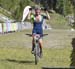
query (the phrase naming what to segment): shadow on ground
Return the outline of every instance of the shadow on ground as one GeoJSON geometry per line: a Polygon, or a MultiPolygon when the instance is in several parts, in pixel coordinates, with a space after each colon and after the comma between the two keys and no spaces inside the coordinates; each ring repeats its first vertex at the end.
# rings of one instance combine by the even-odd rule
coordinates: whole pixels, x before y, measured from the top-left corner
{"type": "Polygon", "coordinates": [[[34,62],[35,61],[27,60],[21,60],[9,59],[5,59],[0,61],[5,61],[17,63],[28,64],[33,64],[34,62]]]}
{"type": "Polygon", "coordinates": [[[73,49],[70,57],[71,58],[71,62],[70,67],[75,68],[75,38],[73,38],[72,41],[72,45],[73,49]]]}

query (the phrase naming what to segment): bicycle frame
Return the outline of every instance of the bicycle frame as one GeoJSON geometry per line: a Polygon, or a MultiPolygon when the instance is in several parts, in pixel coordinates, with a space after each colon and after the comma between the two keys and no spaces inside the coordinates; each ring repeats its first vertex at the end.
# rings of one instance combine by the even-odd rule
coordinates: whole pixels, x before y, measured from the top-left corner
{"type": "MultiPolygon", "coordinates": [[[[34,36],[34,42],[35,46],[34,50],[35,62],[36,66],[39,60],[40,55],[40,51],[39,40],[41,38],[40,35],[36,34],[34,36]]],[[[31,34],[25,34],[31,37],[34,35],[31,34]]],[[[49,34],[43,34],[42,37],[43,37],[49,34]]]]}
{"type": "Polygon", "coordinates": [[[37,64],[39,60],[40,54],[40,48],[39,43],[40,35],[36,35],[38,34],[34,35],[34,40],[35,46],[34,50],[35,60],[35,64],[37,64]]]}

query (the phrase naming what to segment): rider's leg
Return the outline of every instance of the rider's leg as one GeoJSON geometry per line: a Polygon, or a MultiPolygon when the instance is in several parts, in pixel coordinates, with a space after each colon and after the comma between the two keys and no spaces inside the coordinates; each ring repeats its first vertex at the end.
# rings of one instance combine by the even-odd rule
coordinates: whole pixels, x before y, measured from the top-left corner
{"type": "Polygon", "coordinates": [[[40,49],[41,54],[42,52],[43,43],[42,39],[43,38],[39,39],[40,49]]]}
{"type": "Polygon", "coordinates": [[[32,36],[32,55],[34,52],[35,45],[34,42],[34,36],[32,36]]]}
{"type": "Polygon", "coordinates": [[[32,39],[32,48],[31,52],[33,55],[34,49],[34,45],[33,40],[35,39],[32,39]]]}

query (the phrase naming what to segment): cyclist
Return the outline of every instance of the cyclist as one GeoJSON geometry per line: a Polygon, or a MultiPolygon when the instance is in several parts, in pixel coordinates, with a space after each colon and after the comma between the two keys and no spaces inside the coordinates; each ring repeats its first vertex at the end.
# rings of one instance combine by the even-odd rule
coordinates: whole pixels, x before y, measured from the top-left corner
{"type": "Polygon", "coordinates": [[[41,38],[39,40],[40,48],[40,52],[42,55],[42,48],[43,44],[42,40],[43,30],[42,26],[44,18],[45,19],[50,19],[50,17],[47,10],[45,8],[46,15],[48,16],[42,15],[41,14],[41,10],[39,7],[35,8],[35,14],[33,15],[31,15],[31,10],[28,16],[29,18],[30,16],[33,21],[33,24],[32,37],[33,38],[32,43],[32,51],[31,51],[33,55],[34,51],[34,45],[35,47],[34,42],[34,36],[35,34],[39,34],[41,38]]]}

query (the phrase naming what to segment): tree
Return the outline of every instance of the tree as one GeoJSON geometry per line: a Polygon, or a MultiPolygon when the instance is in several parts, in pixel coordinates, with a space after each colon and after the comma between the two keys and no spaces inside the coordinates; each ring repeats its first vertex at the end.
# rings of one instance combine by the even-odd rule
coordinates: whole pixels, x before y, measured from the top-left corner
{"type": "MultiPolygon", "coordinates": [[[[66,16],[67,15],[72,13],[72,3],[75,3],[73,1],[75,1],[75,0],[0,0],[0,6],[11,12],[13,17],[16,18],[17,20],[20,20],[22,16],[23,10],[26,5],[31,5],[31,3],[30,2],[32,1],[38,4],[38,3],[41,4],[41,6],[46,7],[49,9],[55,10],[58,13],[62,14],[62,15],[66,16]],[[72,2],[72,3],[71,3],[72,2]]],[[[74,4],[73,5],[74,6],[74,4]]]]}
{"type": "Polygon", "coordinates": [[[56,6],[57,12],[60,12],[58,13],[63,14],[64,4],[64,0],[57,0],[56,6]]]}
{"type": "Polygon", "coordinates": [[[65,14],[66,15],[73,13],[72,12],[72,5],[70,0],[65,0],[64,8],[65,14]]]}
{"type": "Polygon", "coordinates": [[[72,5],[70,0],[57,0],[57,5],[56,6],[57,12],[58,12],[63,15],[65,16],[72,13],[72,5]]]}
{"type": "Polygon", "coordinates": [[[30,1],[31,0],[20,0],[20,1],[17,8],[15,10],[14,14],[14,18],[19,21],[21,21],[24,8],[25,8],[25,6],[29,5],[30,1]]]}
{"type": "Polygon", "coordinates": [[[0,3],[1,7],[2,7],[11,12],[13,17],[17,20],[19,21],[21,19],[24,7],[27,5],[29,5],[30,1],[31,0],[0,0],[0,3]]]}

